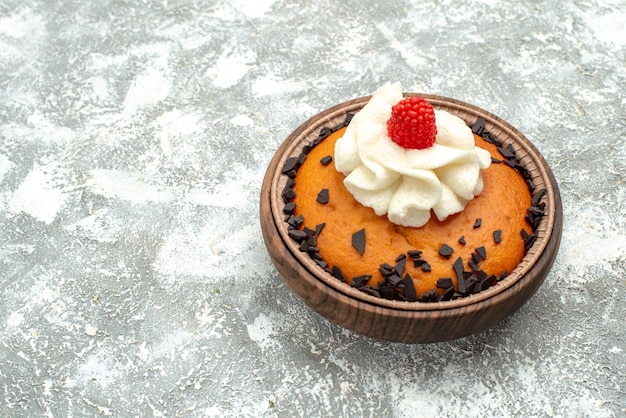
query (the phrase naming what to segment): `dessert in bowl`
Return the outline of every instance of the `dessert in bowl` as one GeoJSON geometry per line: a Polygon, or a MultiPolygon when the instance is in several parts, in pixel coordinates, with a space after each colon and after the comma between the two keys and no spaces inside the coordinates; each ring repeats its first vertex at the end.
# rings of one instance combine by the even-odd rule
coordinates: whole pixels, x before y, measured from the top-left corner
{"type": "Polygon", "coordinates": [[[545,278],[555,258],[561,235],[562,220],[560,196],[553,175],[539,152],[521,133],[500,118],[469,104],[439,96],[402,93],[399,84],[380,87],[373,96],[351,100],[321,112],[295,130],[278,149],[267,170],[261,193],[261,226],[268,251],[282,278],[305,303],[328,319],[352,331],[378,339],[401,342],[422,343],[449,340],[485,330],[509,316],[532,296],[545,278]]]}

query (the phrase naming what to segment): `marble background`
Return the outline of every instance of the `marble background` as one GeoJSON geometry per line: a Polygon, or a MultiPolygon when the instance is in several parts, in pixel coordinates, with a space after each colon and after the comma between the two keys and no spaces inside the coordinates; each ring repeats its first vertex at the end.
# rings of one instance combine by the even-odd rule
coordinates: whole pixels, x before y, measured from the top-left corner
{"type": "Polygon", "coordinates": [[[617,417],[626,415],[626,145],[626,3],[622,0],[508,1],[490,0],[377,1],[279,0],[120,0],[84,1],[0,0],[0,416],[362,416],[502,416],[617,417]],[[512,317],[487,332],[456,341],[421,346],[377,342],[336,327],[307,308],[283,283],[270,261],[261,238],[258,213],[260,184],[269,160],[283,139],[305,119],[334,104],[370,93],[386,81],[401,81],[405,90],[444,95],[475,104],[508,120],[532,140],[552,167],[562,192],[565,219],[562,246],[552,271],[534,298],[512,317]]]}

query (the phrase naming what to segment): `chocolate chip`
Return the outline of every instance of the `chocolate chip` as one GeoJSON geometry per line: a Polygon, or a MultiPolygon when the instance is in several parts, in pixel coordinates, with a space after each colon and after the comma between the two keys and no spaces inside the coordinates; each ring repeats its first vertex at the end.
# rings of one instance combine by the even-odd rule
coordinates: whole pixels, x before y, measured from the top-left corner
{"type": "Polygon", "coordinates": [[[361,229],[353,234],[352,237],[352,244],[354,248],[358,251],[361,256],[364,254],[366,242],[365,241],[365,229],[361,229]]]}
{"type": "Polygon", "coordinates": [[[473,228],[478,228],[480,227],[482,223],[482,219],[481,218],[477,218],[474,223],[473,228]]]}
{"type": "Polygon", "coordinates": [[[331,163],[329,162],[332,162],[332,156],[328,155],[324,157],[320,160],[320,163],[325,166],[331,163]]]}
{"type": "Polygon", "coordinates": [[[464,236],[461,236],[458,241],[461,245],[466,245],[466,241],[464,236]]]}
{"type": "Polygon", "coordinates": [[[430,272],[431,270],[431,265],[427,262],[421,265],[421,270],[424,272],[430,272]]]}
{"type": "Polygon", "coordinates": [[[318,203],[323,204],[327,204],[329,200],[329,190],[327,189],[322,189],[318,194],[317,199],[316,199],[318,203]]]}
{"type": "Polygon", "coordinates": [[[477,254],[484,260],[485,260],[487,256],[485,247],[483,246],[482,246],[475,249],[477,254]]]}
{"type": "Polygon", "coordinates": [[[444,243],[444,245],[443,243],[438,251],[440,255],[446,258],[448,258],[452,255],[453,251],[453,250],[451,247],[444,243]]]}
{"type": "Polygon", "coordinates": [[[493,232],[494,242],[497,244],[501,242],[502,240],[502,231],[500,230],[494,230],[493,232]]]}

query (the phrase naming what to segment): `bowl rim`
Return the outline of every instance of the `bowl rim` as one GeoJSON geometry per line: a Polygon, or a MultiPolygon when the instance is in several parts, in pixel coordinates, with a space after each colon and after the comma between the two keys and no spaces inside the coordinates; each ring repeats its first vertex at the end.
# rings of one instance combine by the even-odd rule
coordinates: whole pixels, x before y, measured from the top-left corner
{"type": "Polygon", "coordinates": [[[288,135],[276,152],[280,153],[275,170],[271,175],[270,196],[270,208],[274,222],[283,242],[290,253],[312,276],[326,285],[345,295],[375,306],[405,311],[430,311],[454,309],[469,306],[492,298],[512,287],[524,277],[538,261],[547,246],[554,228],[556,212],[555,191],[552,186],[550,170],[540,153],[524,135],[505,120],[483,109],[459,100],[437,95],[406,92],[404,96],[419,96],[429,101],[435,109],[445,110],[463,119],[468,125],[472,125],[478,118],[484,119],[486,129],[504,146],[513,145],[518,162],[529,171],[536,191],[545,189],[547,193],[539,200],[546,203],[545,213],[535,231],[536,239],[519,264],[502,280],[488,289],[458,299],[435,302],[404,301],[390,300],[369,295],[336,278],[319,266],[309,257],[298,249],[296,242],[289,237],[283,211],[284,203],[281,197],[281,193],[287,181],[287,176],[281,172],[287,158],[300,155],[302,148],[315,140],[323,127],[332,127],[340,125],[345,120],[346,114],[358,112],[369,100],[372,96],[359,97],[333,106],[314,115],[288,135]]]}

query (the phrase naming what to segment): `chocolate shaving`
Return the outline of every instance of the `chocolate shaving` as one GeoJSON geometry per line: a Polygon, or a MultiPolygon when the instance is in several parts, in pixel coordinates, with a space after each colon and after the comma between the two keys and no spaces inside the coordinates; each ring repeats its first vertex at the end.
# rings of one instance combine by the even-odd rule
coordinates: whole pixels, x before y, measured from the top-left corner
{"type": "Polygon", "coordinates": [[[424,272],[430,272],[431,270],[431,265],[427,262],[421,265],[421,270],[424,272]]]}
{"type": "MultiPolygon", "coordinates": [[[[405,257],[400,259],[401,260],[395,260],[398,261],[394,268],[395,272],[401,277],[404,272],[405,265],[406,263],[406,255],[405,257]]],[[[403,254],[402,254],[403,256],[405,255],[403,254]]]]}
{"type": "Polygon", "coordinates": [[[294,199],[296,196],[296,194],[294,190],[290,188],[288,189],[284,189],[282,193],[282,197],[284,202],[287,203],[294,199]]]}
{"type": "Polygon", "coordinates": [[[457,277],[459,281],[463,279],[464,268],[463,265],[463,261],[461,257],[458,257],[453,264],[453,268],[457,277]]]}
{"type": "Polygon", "coordinates": [[[445,244],[442,244],[438,251],[438,253],[442,256],[446,258],[448,258],[452,255],[453,251],[453,250],[451,247],[444,243],[445,244]]]}
{"type": "Polygon", "coordinates": [[[485,290],[490,287],[497,283],[497,277],[493,274],[486,277],[479,282],[480,286],[480,291],[485,290]]]}
{"type": "Polygon", "coordinates": [[[417,300],[417,296],[413,281],[410,275],[407,273],[402,280],[401,284],[403,285],[403,291],[402,289],[405,299],[406,299],[410,301],[415,301],[417,300]]]}
{"type": "Polygon", "coordinates": [[[443,301],[447,301],[452,299],[453,296],[456,292],[454,287],[450,287],[446,289],[445,290],[441,296],[441,300],[443,301]]]}
{"type": "Polygon", "coordinates": [[[350,281],[350,286],[355,287],[360,287],[364,285],[370,280],[372,276],[370,275],[363,275],[355,277],[350,281]]]}
{"type": "Polygon", "coordinates": [[[346,279],[343,273],[339,267],[338,266],[334,266],[333,265],[331,274],[342,282],[346,282],[346,279]]]}
{"type": "Polygon", "coordinates": [[[484,260],[485,260],[487,256],[485,247],[483,246],[482,246],[475,249],[477,254],[484,260]]]}
{"type": "Polygon", "coordinates": [[[329,200],[329,190],[327,189],[322,189],[318,194],[317,199],[316,199],[318,203],[323,204],[327,204],[329,200]]]}
{"type": "Polygon", "coordinates": [[[510,143],[507,147],[502,147],[498,146],[497,149],[500,153],[505,159],[504,163],[508,161],[505,160],[514,160],[515,158],[515,152],[510,143]]]}
{"type": "Polygon", "coordinates": [[[377,297],[380,298],[381,296],[379,292],[377,287],[369,286],[370,285],[365,285],[358,288],[361,291],[371,296],[377,297]]]}
{"type": "Polygon", "coordinates": [[[296,205],[294,202],[290,202],[286,204],[285,205],[283,208],[283,212],[287,214],[292,214],[292,213],[295,209],[296,205]]]}
{"type": "Polygon", "coordinates": [[[502,239],[502,231],[500,230],[495,230],[494,229],[493,234],[494,241],[496,244],[501,243],[502,239]]]}
{"type": "Polygon", "coordinates": [[[463,276],[462,278],[458,280],[457,292],[463,295],[465,295],[470,294],[474,285],[478,282],[477,278],[473,275],[466,276],[468,277],[463,276]]]}
{"type": "Polygon", "coordinates": [[[480,271],[480,267],[478,266],[477,262],[473,260],[469,260],[468,263],[468,265],[472,271],[476,272],[480,271]]]}
{"type": "Polygon", "coordinates": [[[532,196],[531,203],[531,205],[537,207],[539,203],[539,202],[547,192],[547,190],[546,189],[542,189],[538,191],[532,196]]]}
{"type": "Polygon", "coordinates": [[[386,263],[379,265],[379,271],[384,278],[386,278],[393,274],[394,274],[395,270],[394,267],[386,263]]]}
{"type": "Polygon", "coordinates": [[[421,257],[422,251],[416,250],[409,250],[407,253],[408,256],[413,259],[421,257]]]}
{"type": "Polygon", "coordinates": [[[521,233],[524,243],[526,251],[533,245],[536,240],[537,236],[536,233],[529,234],[523,229],[522,228],[521,233]]]}
{"type": "Polygon", "coordinates": [[[314,260],[320,267],[324,269],[326,268],[328,264],[324,261],[321,259],[314,259],[314,260]]]}
{"type": "Polygon", "coordinates": [[[485,121],[484,119],[479,117],[476,121],[471,127],[472,132],[477,135],[482,136],[485,131],[485,121]]]}
{"type": "Polygon", "coordinates": [[[481,218],[477,218],[474,223],[473,228],[478,228],[480,227],[482,223],[482,219],[481,218]]]}
{"type": "Polygon", "coordinates": [[[283,175],[288,173],[298,169],[298,157],[291,157],[286,160],[282,170],[283,175]]]}
{"type": "Polygon", "coordinates": [[[458,241],[458,243],[460,243],[462,245],[466,245],[466,241],[464,236],[461,236],[458,241]]]}
{"type": "Polygon", "coordinates": [[[285,222],[292,228],[297,228],[302,224],[303,220],[302,214],[301,216],[296,217],[293,215],[289,215],[285,222]]]}
{"type": "Polygon", "coordinates": [[[331,163],[329,162],[332,162],[332,156],[328,155],[324,157],[320,160],[320,163],[325,166],[331,163]]]}
{"type": "Polygon", "coordinates": [[[436,286],[437,288],[446,289],[453,287],[454,287],[453,280],[450,278],[441,278],[437,280],[436,286]]]}
{"type": "Polygon", "coordinates": [[[378,290],[382,298],[390,300],[393,300],[395,295],[395,286],[390,285],[386,284],[382,284],[378,286],[378,290]]]}
{"type": "Polygon", "coordinates": [[[386,278],[386,282],[391,285],[395,287],[399,285],[402,280],[402,277],[398,275],[394,274],[392,274],[386,278]]]}
{"type": "Polygon", "coordinates": [[[432,289],[426,292],[418,298],[418,301],[423,302],[435,302],[439,301],[441,297],[440,296],[434,289],[432,289]]]}
{"type": "Polygon", "coordinates": [[[361,256],[364,254],[366,242],[365,239],[365,229],[361,229],[352,235],[352,244],[354,248],[358,251],[361,256]]]}
{"type": "Polygon", "coordinates": [[[315,235],[318,236],[319,236],[325,225],[325,223],[320,223],[322,224],[318,224],[315,229],[315,235]]]}
{"type": "Polygon", "coordinates": [[[331,129],[328,127],[325,127],[321,128],[318,138],[319,139],[324,139],[326,138],[333,133],[332,129],[331,129]]]}

